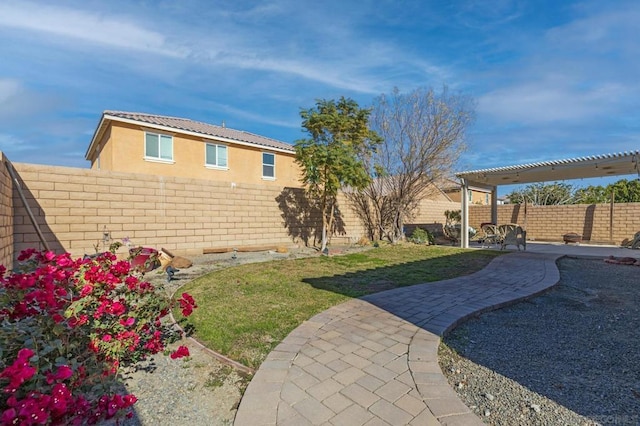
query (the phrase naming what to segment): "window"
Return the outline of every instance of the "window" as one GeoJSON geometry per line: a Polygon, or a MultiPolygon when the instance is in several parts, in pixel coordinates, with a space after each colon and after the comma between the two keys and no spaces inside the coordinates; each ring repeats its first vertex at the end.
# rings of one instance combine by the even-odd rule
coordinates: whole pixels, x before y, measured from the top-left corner
{"type": "Polygon", "coordinates": [[[214,144],[206,143],[205,162],[205,166],[215,168],[222,168],[226,169],[228,167],[227,158],[227,146],[223,145],[214,144]]]}
{"type": "Polygon", "coordinates": [[[263,152],[262,155],[262,175],[263,179],[275,179],[275,154],[263,152]]]}
{"type": "Polygon", "coordinates": [[[145,132],[145,159],[169,162],[173,161],[173,136],[145,132]]]}
{"type": "Polygon", "coordinates": [[[486,205],[490,204],[490,197],[488,193],[486,194],[485,195],[485,203],[486,205]]]}

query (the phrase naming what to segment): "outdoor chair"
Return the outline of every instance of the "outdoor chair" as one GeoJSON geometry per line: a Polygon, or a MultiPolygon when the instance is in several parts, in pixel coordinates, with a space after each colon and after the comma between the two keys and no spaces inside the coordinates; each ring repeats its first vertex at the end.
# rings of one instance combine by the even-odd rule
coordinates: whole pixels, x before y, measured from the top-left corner
{"type": "Polygon", "coordinates": [[[516,224],[506,224],[498,226],[498,232],[501,250],[505,249],[507,245],[516,245],[519,252],[521,244],[526,251],[526,232],[522,228],[522,227],[516,224]]]}
{"type": "Polygon", "coordinates": [[[490,244],[495,244],[498,242],[499,238],[499,233],[497,227],[497,225],[491,224],[484,224],[483,229],[484,231],[487,235],[486,241],[490,244]]]}
{"type": "Polygon", "coordinates": [[[477,242],[483,246],[481,247],[489,247],[493,244],[496,244],[499,240],[498,236],[497,226],[491,223],[482,223],[479,232],[473,236],[470,240],[471,241],[477,242]]]}
{"type": "Polygon", "coordinates": [[[626,239],[622,242],[622,246],[627,248],[636,249],[640,248],[640,232],[636,232],[631,240],[626,239]]]}

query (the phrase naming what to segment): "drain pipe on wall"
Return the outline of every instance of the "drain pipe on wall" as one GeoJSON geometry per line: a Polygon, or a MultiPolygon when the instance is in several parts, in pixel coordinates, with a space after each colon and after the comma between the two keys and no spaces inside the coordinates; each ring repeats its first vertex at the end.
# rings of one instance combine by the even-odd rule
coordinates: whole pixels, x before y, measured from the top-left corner
{"type": "Polygon", "coordinates": [[[23,204],[39,238],[43,246],[46,251],[51,251],[44,237],[32,211],[22,190],[21,186],[14,169],[12,164],[7,160],[5,160],[5,166],[9,173],[14,183],[23,204]]]}

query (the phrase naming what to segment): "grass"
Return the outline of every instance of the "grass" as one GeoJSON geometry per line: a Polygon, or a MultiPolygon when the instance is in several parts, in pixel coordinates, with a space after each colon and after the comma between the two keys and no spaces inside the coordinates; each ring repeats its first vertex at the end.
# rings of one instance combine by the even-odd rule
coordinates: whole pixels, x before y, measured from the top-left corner
{"type": "Polygon", "coordinates": [[[183,290],[193,295],[199,305],[192,316],[181,320],[183,327],[195,330],[194,336],[210,348],[251,367],[258,367],[269,352],[297,326],[314,315],[351,298],[389,289],[451,278],[472,273],[482,268],[501,253],[494,251],[468,250],[446,247],[407,244],[395,246],[387,246],[349,255],[274,261],[266,263],[247,264],[213,272],[199,278],[186,285],[183,290]]]}

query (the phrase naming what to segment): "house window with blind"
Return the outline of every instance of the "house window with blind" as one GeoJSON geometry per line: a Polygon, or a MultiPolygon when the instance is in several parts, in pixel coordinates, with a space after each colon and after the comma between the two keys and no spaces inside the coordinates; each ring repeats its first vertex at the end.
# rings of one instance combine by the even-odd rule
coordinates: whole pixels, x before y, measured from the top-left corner
{"type": "Polygon", "coordinates": [[[173,163],[173,137],[169,135],[160,134],[148,132],[145,132],[145,148],[144,159],[149,161],[168,162],[173,163]]]}
{"type": "Polygon", "coordinates": [[[271,153],[263,152],[262,155],[262,178],[266,180],[275,180],[275,154],[271,153]]]}
{"type": "Polygon", "coordinates": [[[207,168],[224,169],[228,169],[228,149],[226,145],[216,144],[210,143],[206,143],[205,150],[205,165],[207,168]]]}

